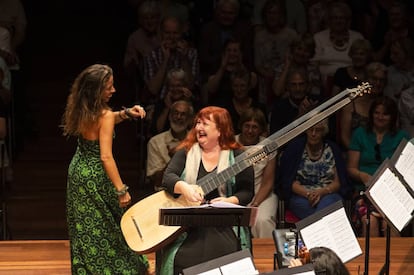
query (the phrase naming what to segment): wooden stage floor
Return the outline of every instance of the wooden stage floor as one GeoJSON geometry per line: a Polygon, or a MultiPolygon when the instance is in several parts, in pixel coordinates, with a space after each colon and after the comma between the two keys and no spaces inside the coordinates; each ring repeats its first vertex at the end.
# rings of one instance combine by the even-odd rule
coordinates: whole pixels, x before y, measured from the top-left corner
{"type": "MultiPolygon", "coordinates": [[[[36,275],[40,274],[67,275],[71,274],[70,269],[69,242],[66,240],[46,240],[44,241],[0,241],[0,274],[27,275],[36,275]]],[[[405,238],[391,238],[391,253],[390,274],[414,274],[414,237],[409,237],[405,238]]],[[[269,272],[273,271],[273,255],[275,251],[275,247],[272,239],[253,239],[253,253],[255,265],[260,272],[269,272]]],[[[378,274],[384,263],[385,257],[385,238],[372,238],[370,242],[370,253],[369,274],[378,274]]],[[[363,254],[346,264],[352,274],[363,274],[364,269],[365,255],[363,254]]],[[[154,254],[149,254],[148,256],[151,262],[151,266],[154,266],[154,254]]],[[[359,239],[362,251],[364,251],[365,245],[364,239],[359,239]]]]}

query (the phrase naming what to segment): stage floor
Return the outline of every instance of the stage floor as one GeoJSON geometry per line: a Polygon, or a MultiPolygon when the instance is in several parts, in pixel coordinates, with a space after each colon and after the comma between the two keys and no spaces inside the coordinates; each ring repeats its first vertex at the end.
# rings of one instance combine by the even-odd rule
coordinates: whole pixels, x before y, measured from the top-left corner
{"type": "MultiPolygon", "coordinates": [[[[69,241],[65,240],[57,240],[29,241],[0,241],[0,274],[26,275],[30,274],[35,275],[39,274],[70,275],[70,266],[69,241]]],[[[414,237],[408,237],[404,238],[391,238],[391,251],[390,274],[414,274],[414,237]]],[[[269,272],[273,271],[273,256],[275,251],[275,247],[272,239],[253,239],[253,255],[256,268],[261,272],[269,272]]],[[[378,274],[385,262],[385,238],[372,238],[370,242],[370,251],[369,274],[378,274]]],[[[363,254],[346,264],[352,274],[363,274],[364,270],[365,254],[363,254]]],[[[148,254],[152,268],[154,265],[154,254],[148,254]]],[[[365,247],[365,243],[364,239],[358,239],[363,252],[365,247]]]]}

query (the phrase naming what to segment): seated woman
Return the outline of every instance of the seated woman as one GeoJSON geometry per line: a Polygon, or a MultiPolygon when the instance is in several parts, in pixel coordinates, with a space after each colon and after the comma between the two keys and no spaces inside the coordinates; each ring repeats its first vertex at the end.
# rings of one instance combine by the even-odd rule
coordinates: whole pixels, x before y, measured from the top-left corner
{"type": "MultiPolygon", "coordinates": [[[[211,192],[202,196],[200,190],[196,189],[197,180],[207,175],[212,177],[234,164],[237,156],[242,152],[240,144],[236,142],[229,113],[224,108],[209,106],[200,110],[195,118],[193,127],[180,145],[165,170],[162,186],[173,196],[182,196],[189,202],[199,204],[206,200],[212,202],[226,202],[245,206],[252,200],[254,192],[254,172],[251,166],[226,181],[219,180],[220,185],[211,192]]],[[[160,274],[179,274],[185,268],[229,254],[245,248],[252,248],[249,230],[240,230],[240,240],[231,226],[201,226],[187,228],[175,241],[162,249],[160,274]]],[[[243,227],[240,229],[248,229],[243,227]]]]}
{"type": "MultiPolygon", "coordinates": [[[[369,181],[378,168],[386,158],[390,158],[399,144],[404,138],[409,139],[408,133],[398,128],[398,111],[396,103],[389,97],[384,96],[378,98],[373,101],[369,110],[369,120],[366,127],[359,127],[353,132],[348,152],[348,160],[347,167],[350,178],[356,183],[355,186],[356,192],[365,191],[365,186],[369,181]]],[[[366,206],[361,198],[357,202],[354,220],[354,226],[357,231],[362,231],[362,235],[366,235],[365,228],[361,225],[365,223],[366,206]]],[[[370,236],[375,237],[380,235],[380,230],[384,229],[381,225],[382,216],[373,209],[370,221],[370,236]]]]}
{"type": "MultiPolygon", "coordinates": [[[[255,194],[253,199],[249,205],[255,207],[259,207],[255,225],[251,229],[254,238],[272,238],[272,232],[276,227],[276,223],[277,197],[273,190],[274,177],[276,164],[276,158],[269,157],[259,162],[253,166],[255,174],[255,194]]],[[[251,147],[254,150],[260,150],[258,143],[264,140],[267,133],[267,121],[265,116],[261,109],[257,108],[249,108],[244,112],[242,113],[239,122],[240,134],[236,136],[236,140],[244,146],[248,151],[251,147]]]]}
{"type": "Polygon", "coordinates": [[[368,115],[370,106],[374,99],[383,95],[385,85],[387,76],[387,69],[384,64],[376,62],[372,62],[366,66],[366,72],[367,80],[372,86],[369,93],[357,98],[340,110],[339,116],[340,128],[339,143],[344,149],[348,149],[352,134],[355,129],[361,126],[365,126],[368,122],[368,115]]]}
{"type": "Polygon", "coordinates": [[[280,163],[277,169],[277,178],[276,182],[282,190],[282,194],[284,198],[288,203],[288,208],[300,219],[307,217],[335,202],[344,198],[350,190],[346,172],[346,167],[339,147],[334,143],[324,138],[329,132],[327,120],[323,120],[306,131],[306,135],[300,136],[288,144],[280,159],[280,163]]]}

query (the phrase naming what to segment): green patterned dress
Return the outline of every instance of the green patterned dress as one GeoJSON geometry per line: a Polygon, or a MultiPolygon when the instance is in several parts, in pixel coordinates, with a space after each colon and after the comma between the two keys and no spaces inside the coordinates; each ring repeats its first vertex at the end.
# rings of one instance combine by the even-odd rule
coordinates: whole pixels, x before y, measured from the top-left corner
{"type": "Polygon", "coordinates": [[[120,220],[124,211],[119,205],[118,199],[113,185],[107,176],[100,159],[99,141],[88,141],[79,137],[77,150],[69,166],[67,188],[67,218],[71,250],[72,274],[122,275],[137,274],[146,274],[148,263],[146,257],[138,254],[129,249],[123,237],[120,227],[120,220]]]}

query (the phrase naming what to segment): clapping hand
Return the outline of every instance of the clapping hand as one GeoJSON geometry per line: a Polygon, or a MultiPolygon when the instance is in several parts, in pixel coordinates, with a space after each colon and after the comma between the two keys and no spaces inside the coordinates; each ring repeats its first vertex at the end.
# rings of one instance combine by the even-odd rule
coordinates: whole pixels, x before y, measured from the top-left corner
{"type": "Polygon", "coordinates": [[[312,109],[318,102],[307,97],[305,97],[302,101],[299,106],[299,114],[302,115],[306,113],[312,109]]]}

